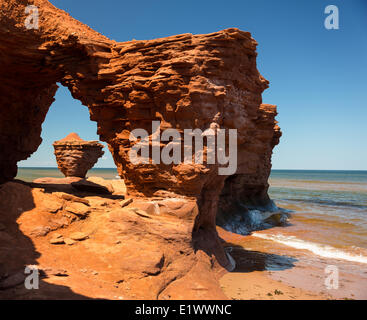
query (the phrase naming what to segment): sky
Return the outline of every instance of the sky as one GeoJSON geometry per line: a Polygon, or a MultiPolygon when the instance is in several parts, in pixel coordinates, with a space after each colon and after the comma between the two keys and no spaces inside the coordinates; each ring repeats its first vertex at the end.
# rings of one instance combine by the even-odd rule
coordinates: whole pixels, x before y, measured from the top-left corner
{"type": "MultiPolygon", "coordinates": [[[[115,41],[141,40],[158,38],[183,33],[204,34],[232,27],[250,32],[259,44],[257,63],[260,73],[270,81],[270,87],[263,93],[263,102],[278,105],[278,114],[277,118],[283,134],[279,145],[275,147],[273,157],[273,169],[367,170],[367,0],[239,0],[235,1],[199,0],[192,1],[140,0],[131,1],[117,0],[92,1],[88,0],[50,0],[55,6],[68,12],[75,18],[115,41]],[[328,15],[324,12],[327,5],[336,5],[339,10],[339,29],[327,30],[323,24],[328,15]]],[[[56,167],[56,162],[53,153],[52,143],[72,132],[77,132],[85,140],[98,140],[95,122],[89,121],[89,109],[73,98],[61,84],[42,128],[43,143],[29,159],[19,163],[19,167],[45,166],[56,167]]],[[[95,167],[116,167],[106,146],[104,156],[95,167]]]]}

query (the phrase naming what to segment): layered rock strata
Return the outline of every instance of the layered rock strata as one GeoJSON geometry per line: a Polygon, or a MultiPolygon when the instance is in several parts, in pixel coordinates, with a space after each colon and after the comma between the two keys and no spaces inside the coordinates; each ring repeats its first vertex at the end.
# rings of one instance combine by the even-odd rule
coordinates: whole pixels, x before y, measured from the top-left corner
{"type": "Polygon", "coordinates": [[[67,177],[79,177],[84,178],[89,170],[95,165],[99,158],[103,156],[104,152],[102,150],[104,146],[96,141],[86,141],[82,139],[75,133],[72,133],[62,139],[54,142],[54,151],[59,170],[67,177]]]}
{"type": "MultiPolygon", "coordinates": [[[[0,183],[11,180],[16,174],[18,161],[25,159],[35,152],[41,142],[41,125],[54,98],[58,82],[69,88],[73,96],[89,108],[90,119],[97,122],[100,139],[106,142],[117,166],[119,174],[125,181],[129,196],[149,199],[156,196],[169,197],[183,196],[194,200],[198,207],[190,226],[191,245],[199,262],[202,255],[217,257],[215,261],[225,267],[232,265],[223,249],[215,228],[217,213],[225,217],[234,207],[259,206],[265,207],[271,205],[267,192],[272,150],[279,140],[281,133],[275,120],[276,106],[263,104],[261,94],[268,86],[268,81],[259,74],[256,64],[256,42],[249,33],[233,28],[205,35],[186,34],[146,41],[132,41],[121,43],[110,40],[77,21],[45,0],[0,0],[0,150],[7,150],[0,157],[0,183]],[[135,129],[145,129],[152,138],[152,121],[160,121],[159,130],[177,129],[182,140],[185,129],[237,129],[236,145],[238,152],[236,173],[229,175],[218,175],[219,163],[210,164],[205,157],[202,164],[180,163],[176,164],[152,163],[136,165],[130,161],[129,152],[137,141],[130,141],[130,133],[135,129]],[[23,25],[26,18],[25,7],[31,3],[39,8],[39,28],[29,30],[23,25]]],[[[175,233],[172,228],[172,234],[168,231],[167,239],[174,239],[175,233]]],[[[160,148],[167,146],[169,142],[160,141],[160,148]]]]}

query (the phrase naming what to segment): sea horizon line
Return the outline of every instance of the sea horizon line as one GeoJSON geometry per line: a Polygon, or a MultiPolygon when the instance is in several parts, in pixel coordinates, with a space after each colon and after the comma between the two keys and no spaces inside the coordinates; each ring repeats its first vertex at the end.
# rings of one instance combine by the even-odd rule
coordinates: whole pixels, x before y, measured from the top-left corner
{"type": "MultiPolygon", "coordinates": [[[[273,168],[275,169],[271,169],[271,171],[327,171],[334,172],[341,171],[339,172],[346,171],[365,172],[367,172],[367,169],[285,169],[273,168]]],[[[54,166],[18,166],[18,169],[58,169],[58,167],[54,166]]],[[[102,169],[118,169],[115,167],[96,167],[91,169],[91,170],[102,169]]]]}

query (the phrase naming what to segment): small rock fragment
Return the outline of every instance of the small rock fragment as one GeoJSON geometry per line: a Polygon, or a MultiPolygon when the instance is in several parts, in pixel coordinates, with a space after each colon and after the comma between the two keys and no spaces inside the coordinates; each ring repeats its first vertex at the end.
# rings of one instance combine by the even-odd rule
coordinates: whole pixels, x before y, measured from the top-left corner
{"type": "Polygon", "coordinates": [[[131,208],[130,210],[136,214],[143,217],[150,218],[151,218],[151,217],[147,212],[137,208],[131,208]]]}
{"type": "Polygon", "coordinates": [[[73,202],[78,202],[83,203],[87,205],[89,205],[89,201],[86,199],[81,198],[73,195],[62,192],[53,192],[53,194],[62,199],[73,202]]]}
{"type": "Polygon", "coordinates": [[[86,233],[82,232],[76,232],[72,233],[69,237],[73,240],[80,241],[84,240],[88,238],[88,235],[86,233]]]}
{"type": "Polygon", "coordinates": [[[77,203],[72,203],[68,205],[65,209],[65,210],[74,214],[80,217],[86,217],[90,212],[90,208],[84,204],[76,202],[77,203]]]}
{"type": "Polygon", "coordinates": [[[40,226],[35,228],[31,231],[31,235],[36,236],[34,237],[39,237],[46,236],[51,230],[51,228],[47,226],[40,226]]]}
{"type": "Polygon", "coordinates": [[[128,206],[131,202],[132,204],[133,200],[132,198],[130,198],[120,201],[121,208],[122,207],[128,206]]]}
{"type": "Polygon", "coordinates": [[[64,244],[64,239],[62,235],[58,234],[53,234],[50,240],[51,245],[52,244],[64,244]]]}

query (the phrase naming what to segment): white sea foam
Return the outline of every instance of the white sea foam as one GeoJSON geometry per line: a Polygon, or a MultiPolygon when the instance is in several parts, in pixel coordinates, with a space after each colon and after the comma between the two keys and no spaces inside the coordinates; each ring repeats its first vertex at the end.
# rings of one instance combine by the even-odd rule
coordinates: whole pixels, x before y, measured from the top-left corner
{"type": "Polygon", "coordinates": [[[367,256],[361,255],[352,254],[335,248],[327,245],[323,245],[311,242],[304,241],[293,236],[275,235],[253,232],[252,236],[260,238],[277,242],[293,248],[307,250],[321,257],[342,260],[367,264],[367,256]]]}

